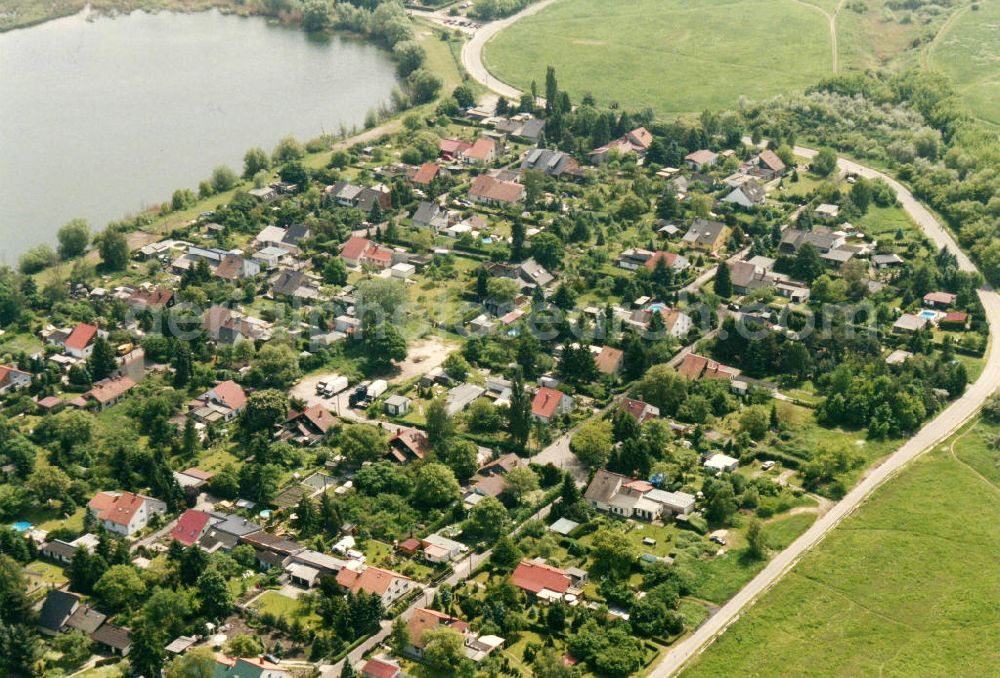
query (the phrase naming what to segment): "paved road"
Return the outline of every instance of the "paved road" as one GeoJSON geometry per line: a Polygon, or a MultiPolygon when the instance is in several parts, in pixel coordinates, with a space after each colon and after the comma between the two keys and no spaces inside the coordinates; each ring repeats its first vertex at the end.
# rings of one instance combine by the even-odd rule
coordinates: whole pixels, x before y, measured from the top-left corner
{"type": "Polygon", "coordinates": [[[482,60],[482,51],[487,42],[504,29],[522,18],[532,15],[552,4],[556,0],[542,0],[509,17],[491,22],[480,27],[464,45],[461,52],[462,64],[471,77],[499,95],[511,99],[518,99],[522,93],[519,89],[501,81],[491,75],[482,60]]]}
{"type": "MultiPolygon", "coordinates": [[[[812,527],[772,560],[757,576],[691,635],[673,647],[648,675],[652,678],[664,678],[680,671],[688,661],[699,654],[795,564],[803,554],[818,543],[882,484],[893,477],[904,466],[945,439],[977,412],[984,401],[996,389],[1000,379],[1000,297],[988,286],[978,291],[990,325],[991,339],[987,362],[982,375],[962,396],[951,404],[881,464],[873,469],[840,501],[814,523],[812,527]]],[[[903,207],[930,239],[940,247],[946,246],[957,255],[960,268],[966,271],[977,270],[970,259],[960,251],[949,234],[929,211],[901,184],[882,173],[840,158],[839,165],[842,170],[870,178],[881,178],[895,190],[903,207]]],[[[802,157],[812,157],[816,152],[797,146],[795,152],[802,157]]]]}

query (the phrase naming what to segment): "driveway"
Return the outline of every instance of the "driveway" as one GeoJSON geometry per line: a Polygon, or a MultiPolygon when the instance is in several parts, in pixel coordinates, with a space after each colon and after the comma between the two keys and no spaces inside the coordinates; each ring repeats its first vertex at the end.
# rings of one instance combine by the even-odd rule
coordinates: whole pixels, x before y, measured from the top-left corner
{"type": "MultiPolygon", "coordinates": [[[[987,285],[978,292],[990,326],[991,339],[986,365],[979,379],[958,398],[880,465],[874,468],[839,502],[834,505],[786,549],[774,557],[759,574],[700,627],[669,650],[658,665],[647,674],[652,678],[664,678],[678,673],[685,664],[700,653],[762,595],[784,576],[806,552],[818,543],[882,484],[893,477],[910,462],[948,437],[977,412],[987,397],[995,391],[1000,380],[1000,351],[997,339],[1000,334],[1000,296],[987,285]]],[[[838,162],[840,169],[869,178],[880,178],[892,187],[906,212],[938,247],[947,247],[957,255],[960,268],[965,271],[976,271],[974,264],[957,246],[950,235],[928,210],[900,183],[880,172],[841,158],[838,162]]],[[[795,147],[795,153],[809,159],[817,154],[813,149],[795,147]]]]}

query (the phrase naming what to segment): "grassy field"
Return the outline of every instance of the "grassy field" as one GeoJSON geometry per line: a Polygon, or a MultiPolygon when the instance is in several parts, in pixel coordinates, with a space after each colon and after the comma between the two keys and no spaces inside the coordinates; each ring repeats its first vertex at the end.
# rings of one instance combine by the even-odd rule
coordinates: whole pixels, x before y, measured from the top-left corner
{"type": "Polygon", "coordinates": [[[980,423],[919,460],[880,490],[855,514],[834,531],[734,625],[683,674],[690,677],[728,675],[863,676],[971,676],[991,673],[1000,636],[1000,609],[995,603],[1000,580],[1000,555],[994,547],[1000,537],[1000,524],[993,518],[1000,509],[1000,471],[997,452],[988,449],[981,435],[988,429],[980,423]]]}
{"type": "Polygon", "coordinates": [[[976,115],[994,124],[1000,124],[1000,2],[994,0],[978,3],[979,10],[961,10],[952,22],[947,25],[928,51],[928,63],[932,67],[943,72],[953,80],[966,103],[976,115]]]}
{"type": "Polygon", "coordinates": [[[828,25],[820,11],[793,0],[744,0],[738,3],[711,0],[693,5],[675,0],[638,0],[626,3],[607,0],[563,0],[511,26],[486,46],[485,60],[492,73],[524,89],[535,79],[542,87],[547,64],[555,67],[561,84],[576,98],[591,91],[600,103],[619,102],[623,107],[640,108],[651,106],[661,115],[690,112],[734,106],[741,95],[757,99],[804,88],[830,73],[832,57],[828,25]]]}

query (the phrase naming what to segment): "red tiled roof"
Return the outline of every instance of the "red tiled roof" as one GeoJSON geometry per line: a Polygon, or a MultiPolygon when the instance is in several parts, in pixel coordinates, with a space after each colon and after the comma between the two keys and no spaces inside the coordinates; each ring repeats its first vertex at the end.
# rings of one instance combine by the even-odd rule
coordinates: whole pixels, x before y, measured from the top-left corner
{"type": "Polygon", "coordinates": [[[626,136],[633,145],[638,146],[645,150],[649,148],[653,140],[652,134],[644,127],[639,127],[629,132],[626,136]]]}
{"type": "Polygon", "coordinates": [[[424,185],[428,184],[437,176],[439,169],[438,165],[429,162],[423,164],[414,175],[412,179],[413,183],[424,185]]]}
{"type": "Polygon", "coordinates": [[[187,509],[179,518],[171,534],[172,539],[186,546],[191,546],[200,538],[209,522],[210,518],[209,514],[195,509],[187,509]]]}
{"type": "Polygon", "coordinates": [[[408,538],[398,544],[398,549],[408,553],[415,553],[420,550],[421,546],[420,540],[413,538],[408,538]]]}
{"type": "Polygon", "coordinates": [[[93,387],[86,395],[92,398],[102,405],[116,400],[137,385],[130,377],[118,377],[120,378],[106,379],[96,383],[93,387]]]}
{"type": "Polygon", "coordinates": [[[374,658],[369,660],[362,668],[362,675],[368,678],[394,678],[401,673],[400,667],[378,658],[374,658]]]}
{"type": "Polygon", "coordinates": [[[651,271],[655,270],[658,261],[662,258],[668,268],[672,267],[677,258],[677,254],[672,252],[656,251],[644,264],[647,269],[651,271]]]}
{"type": "Polygon", "coordinates": [[[336,580],[339,585],[355,593],[362,590],[370,594],[383,595],[395,579],[410,580],[406,576],[376,567],[367,567],[364,571],[359,573],[345,567],[337,575],[336,580]]]}
{"type": "Polygon", "coordinates": [[[545,589],[564,594],[569,587],[572,580],[562,570],[540,563],[532,561],[521,561],[511,576],[511,583],[517,587],[536,594],[545,589]]]}
{"type": "Polygon", "coordinates": [[[439,143],[440,152],[449,155],[454,155],[468,150],[472,145],[465,141],[454,139],[441,139],[439,143]]]}
{"type": "Polygon", "coordinates": [[[949,305],[955,302],[956,295],[945,292],[931,292],[926,294],[923,298],[925,302],[938,304],[949,305]]]}
{"type": "Polygon", "coordinates": [[[408,620],[407,625],[411,645],[417,648],[422,648],[424,644],[423,636],[427,631],[435,629],[440,626],[445,626],[464,634],[469,628],[468,623],[458,618],[434,610],[423,608],[416,608],[408,620]]]}
{"type": "Polygon", "coordinates": [[[692,353],[687,355],[677,369],[678,374],[688,379],[695,380],[699,379],[708,362],[708,358],[692,353]]]}
{"type": "Polygon", "coordinates": [[[490,154],[494,152],[496,145],[494,141],[488,138],[480,137],[475,142],[469,149],[464,152],[464,156],[477,160],[487,160],[490,154]]]}
{"type": "Polygon", "coordinates": [[[127,491],[116,496],[103,492],[95,496],[88,505],[92,510],[97,511],[97,519],[106,520],[125,526],[129,524],[135,512],[139,510],[145,501],[143,497],[127,491]]]}
{"type": "Polygon", "coordinates": [[[88,346],[97,334],[98,328],[92,325],[84,323],[79,323],[72,331],[63,344],[67,349],[82,350],[88,346]]]}
{"type": "Polygon", "coordinates": [[[320,404],[315,404],[304,411],[300,414],[307,419],[325,434],[330,427],[335,424],[336,420],[334,416],[320,404]]]}
{"type": "Polygon", "coordinates": [[[641,423],[650,416],[647,413],[648,404],[643,401],[629,398],[623,398],[620,405],[622,410],[626,412],[641,423]]]}
{"type": "Polygon", "coordinates": [[[469,190],[470,196],[482,199],[510,203],[517,202],[523,194],[524,187],[520,184],[514,182],[502,181],[484,174],[476,177],[473,181],[469,190]]]}
{"type": "MultiPolygon", "coordinates": [[[[390,447],[394,448],[398,445],[403,447],[414,456],[419,459],[424,459],[426,455],[430,450],[429,442],[425,433],[419,429],[411,428],[399,431],[390,441],[390,447]]],[[[401,458],[397,457],[402,463],[406,460],[405,455],[401,458]]]]}
{"type": "Polygon", "coordinates": [[[0,365],[0,384],[3,384],[7,379],[9,374],[17,374],[25,376],[30,378],[30,374],[24,372],[20,370],[4,365],[0,365]]]}
{"type": "Polygon", "coordinates": [[[239,410],[245,405],[247,398],[246,393],[240,385],[231,380],[227,380],[216,385],[211,392],[224,404],[232,410],[239,410]]]}
{"type": "Polygon", "coordinates": [[[562,392],[548,387],[540,387],[532,402],[532,414],[541,417],[547,418],[552,416],[556,411],[564,395],[562,392]]]}
{"type": "Polygon", "coordinates": [[[354,236],[349,239],[344,245],[341,250],[341,256],[348,259],[356,260],[362,257],[367,250],[373,243],[365,238],[354,236]]]}
{"type": "Polygon", "coordinates": [[[759,154],[759,162],[771,170],[778,172],[785,170],[786,166],[782,160],[771,150],[765,150],[759,154]]]}
{"type": "Polygon", "coordinates": [[[968,319],[968,313],[953,311],[948,313],[943,317],[941,322],[948,324],[964,324],[968,319]]]}

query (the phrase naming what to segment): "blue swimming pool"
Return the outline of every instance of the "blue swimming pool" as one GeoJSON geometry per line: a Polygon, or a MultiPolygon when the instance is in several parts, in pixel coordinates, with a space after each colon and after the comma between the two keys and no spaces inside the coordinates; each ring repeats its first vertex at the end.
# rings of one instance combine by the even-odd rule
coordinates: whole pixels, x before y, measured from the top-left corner
{"type": "Polygon", "coordinates": [[[32,524],[28,522],[24,521],[19,521],[12,524],[12,528],[16,531],[21,533],[26,532],[32,528],[32,524]]]}
{"type": "Polygon", "coordinates": [[[919,315],[924,318],[931,319],[935,318],[938,314],[934,311],[930,310],[922,310],[919,315]]]}

